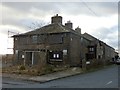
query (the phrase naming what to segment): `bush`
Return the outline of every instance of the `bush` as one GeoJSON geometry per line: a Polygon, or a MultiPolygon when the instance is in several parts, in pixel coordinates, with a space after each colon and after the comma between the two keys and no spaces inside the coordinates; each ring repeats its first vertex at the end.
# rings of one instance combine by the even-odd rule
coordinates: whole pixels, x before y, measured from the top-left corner
{"type": "Polygon", "coordinates": [[[25,66],[23,65],[22,64],[19,68],[19,70],[25,70],[25,66]]]}
{"type": "Polygon", "coordinates": [[[49,72],[52,72],[53,71],[53,67],[51,66],[46,66],[45,70],[49,72]]]}

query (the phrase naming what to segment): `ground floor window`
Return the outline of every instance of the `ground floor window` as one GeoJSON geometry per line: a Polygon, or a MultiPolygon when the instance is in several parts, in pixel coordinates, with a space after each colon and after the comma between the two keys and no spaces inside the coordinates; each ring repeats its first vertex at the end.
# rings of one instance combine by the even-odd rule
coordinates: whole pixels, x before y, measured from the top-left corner
{"type": "Polygon", "coordinates": [[[60,59],[60,54],[53,54],[53,58],[56,59],[60,59]]]}
{"type": "Polygon", "coordinates": [[[61,51],[53,51],[49,52],[49,57],[50,61],[62,61],[63,59],[63,52],[61,51]]]}
{"type": "Polygon", "coordinates": [[[95,58],[95,54],[93,53],[87,53],[86,56],[86,60],[89,61],[89,59],[94,59],[95,58]]]}

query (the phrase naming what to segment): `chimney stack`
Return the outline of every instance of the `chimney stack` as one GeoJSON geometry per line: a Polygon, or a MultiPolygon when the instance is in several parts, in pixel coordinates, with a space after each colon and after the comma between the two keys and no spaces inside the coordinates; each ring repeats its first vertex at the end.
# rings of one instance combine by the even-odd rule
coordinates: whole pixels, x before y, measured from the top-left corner
{"type": "Polygon", "coordinates": [[[74,30],[77,32],[80,34],[81,34],[81,28],[78,27],[74,30]]]}
{"type": "Polygon", "coordinates": [[[72,29],[73,27],[73,25],[71,21],[67,21],[67,23],[65,23],[65,27],[70,28],[72,29]]]}
{"type": "Polygon", "coordinates": [[[62,17],[60,15],[59,17],[57,13],[56,16],[51,17],[51,23],[63,24],[62,23],[62,17]]]}

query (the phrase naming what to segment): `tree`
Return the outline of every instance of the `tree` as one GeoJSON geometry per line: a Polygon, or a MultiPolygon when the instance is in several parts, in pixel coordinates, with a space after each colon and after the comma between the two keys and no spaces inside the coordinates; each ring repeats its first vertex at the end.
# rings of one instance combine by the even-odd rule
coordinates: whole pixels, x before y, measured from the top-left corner
{"type": "Polygon", "coordinates": [[[31,29],[35,29],[40,28],[50,23],[48,21],[47,23],[43,21],[34,21],[32,22],[28,25],[26,26],[31,29]]]}

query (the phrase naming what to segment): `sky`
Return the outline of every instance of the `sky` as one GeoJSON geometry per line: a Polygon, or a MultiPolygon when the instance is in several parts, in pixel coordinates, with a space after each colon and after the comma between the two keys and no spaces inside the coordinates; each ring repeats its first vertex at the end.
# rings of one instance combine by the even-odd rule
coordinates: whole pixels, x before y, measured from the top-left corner
{"type": "Polygon", "coordinates": [[[36,25],[32,24],[35,23],[39,23],[41,27],[42,26],[46,25],[51,23],[51,17],[57,14],[63,17],[63,25],[68,21],[70,20],[73,24],[73,29],[74,29],[79,26],[81,28],[82,34],[86,32],[103,41],[117,50],[118,50],[118,2],[101,2],[103,1],[99,2],[83,2],[83,0],[80,1],[82,2],[8,2],[9,0],[5,2],[0,2],[0,26],[0,43],[1,41],[0,50],[0,54],[3,54],[12,53],[12,49],[6,49],[9,48],[13,48],[13,42],[12,38],[8,38],[9,35],[10,36],[20,33],[24,33],[30,31],[34,29],[36,25]],[[11,31],[8,36],[8,34],[8,30],[11,31]]]}

